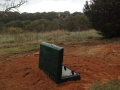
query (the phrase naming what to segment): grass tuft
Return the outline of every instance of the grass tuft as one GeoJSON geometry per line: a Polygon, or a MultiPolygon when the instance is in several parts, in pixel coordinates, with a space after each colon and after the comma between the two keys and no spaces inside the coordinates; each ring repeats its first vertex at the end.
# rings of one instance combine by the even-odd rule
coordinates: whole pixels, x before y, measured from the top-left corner
{"type": "Polygon", "coordinates": [[[26,51],[34,50],[35,49],[39,49],[39,45],[25,45],[27,46],[22,46],[10,48],[4,48],[0,50],[0,55],[10,54],[9,53],[11,54],[14,53],[18,53],[26,51]]]}
{"type": "Polygon", "coordinates": [[[113,81],[109,81],[106,83],[102,83],[98,82],[94,84],[91,86],[90,87],[88,90],[120,90],[120,80],[111,80],[113,81]]]}

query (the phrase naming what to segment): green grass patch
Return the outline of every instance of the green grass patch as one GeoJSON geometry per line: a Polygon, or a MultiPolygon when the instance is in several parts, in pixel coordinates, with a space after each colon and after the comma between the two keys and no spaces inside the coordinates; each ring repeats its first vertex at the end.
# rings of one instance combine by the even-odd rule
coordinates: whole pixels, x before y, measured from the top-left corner
{"type": "Polygon", "coordinates": [[[20,52],[21,51],[28,50],[38,49],[39,47],[39,45],[25,45],[27,46],[23,46],[19,47],[20,52]]]}
{"type": "Polygon", "coordinates": [[[120,90],[120,80],[112,80],[114,81],[109,81],[106,83],[102,83],[98,82],[92,85],[88,90],[120,90]]]}
{"type": "Polygon", "coordinates": [[[74,41],[66,42],[65,45],[73,45],[86,44],[87,42],[82,40],[80,41],[74,41]]]}
{"type": "Polygon", "coordinates": [[[39,45],[28,45],[24,46],[21,46],[12,48],[8,48],[0,49],[0,55],[9,54],[16,53],[25,52],[23,51],[28,51],[36,49],[39,49],[39,45]]]}

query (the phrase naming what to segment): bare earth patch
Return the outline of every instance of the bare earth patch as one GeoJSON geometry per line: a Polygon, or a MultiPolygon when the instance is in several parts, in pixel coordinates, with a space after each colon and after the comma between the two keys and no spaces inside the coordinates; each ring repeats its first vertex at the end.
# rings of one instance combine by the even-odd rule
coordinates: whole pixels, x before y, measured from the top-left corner
{"type": "Polygon", "coordinates": [[[63,64],[75,71],[81,75],[81,80],[77,81],[71,81],[65,82],[61,84],[57,84],[50,79],[47,75],[38,68],[39,52],[39,50],[35,50],[33,51],[14,54],[4,55],[5,56],[0,56],[0,90],[87,90],[91,84],[92,84],[98,81],[105,82],[106,82],[109,80],[120,79],[120,44],[101,44],[99,45],[90,45],[92,46],[84,45],[75,45],[63,46],[65,51],[64,52],[64,59],[63,64]]]}

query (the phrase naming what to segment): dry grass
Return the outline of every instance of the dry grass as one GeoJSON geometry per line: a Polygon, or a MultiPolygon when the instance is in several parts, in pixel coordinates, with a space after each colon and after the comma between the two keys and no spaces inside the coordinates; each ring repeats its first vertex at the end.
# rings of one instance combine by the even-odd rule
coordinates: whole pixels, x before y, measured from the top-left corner
{"type": "Polygon", "coordinates": [[[88,90],[120,90],[120,80],[115,80],[113,81],[109,81],[106,83],[102,83],[98,82],[92,85],[88,90]]]}
{"type": "Polygon", "coordinates": [[[63,30],[56,30],[56,31],[41,33],[29,33],[31,32],[20,34],[4,34],[2,35],[1,33],[0,38],[0,47],[4,47],[15,46],[20,46],[26,44],[38,44],[42,41],[55,43],[59,43],[63,42],[61,43],[68,41],[76,40],[81,39],[89,39],[93,38],[96,39],[101,37],[101,36],[97,34],[95,30],[91,30],[79,32],[70,32],[63,30]]]}

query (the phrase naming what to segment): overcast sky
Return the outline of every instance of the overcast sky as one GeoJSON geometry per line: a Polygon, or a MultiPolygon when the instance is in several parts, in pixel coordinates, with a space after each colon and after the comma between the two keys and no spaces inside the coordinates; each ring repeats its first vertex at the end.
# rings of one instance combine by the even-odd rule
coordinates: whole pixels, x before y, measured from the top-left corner
{"type": "MultiPolygon", "coordinates": [[[[49,12],[53,11],[57,12],[70,11],[72,13],[77,11],[78,12],[83,12],[83,8],[86,0],[28,0],[28,2],[23,5],[19,8],[19,10],[21,13],[24,12],[34,13],[35,12],[49,12]]],[[[3,3],[4,0],[0,0],[0,3],[3,3]]],[[[16,2],[19,1],[21,0],[16,0],[16,2]]]]}

